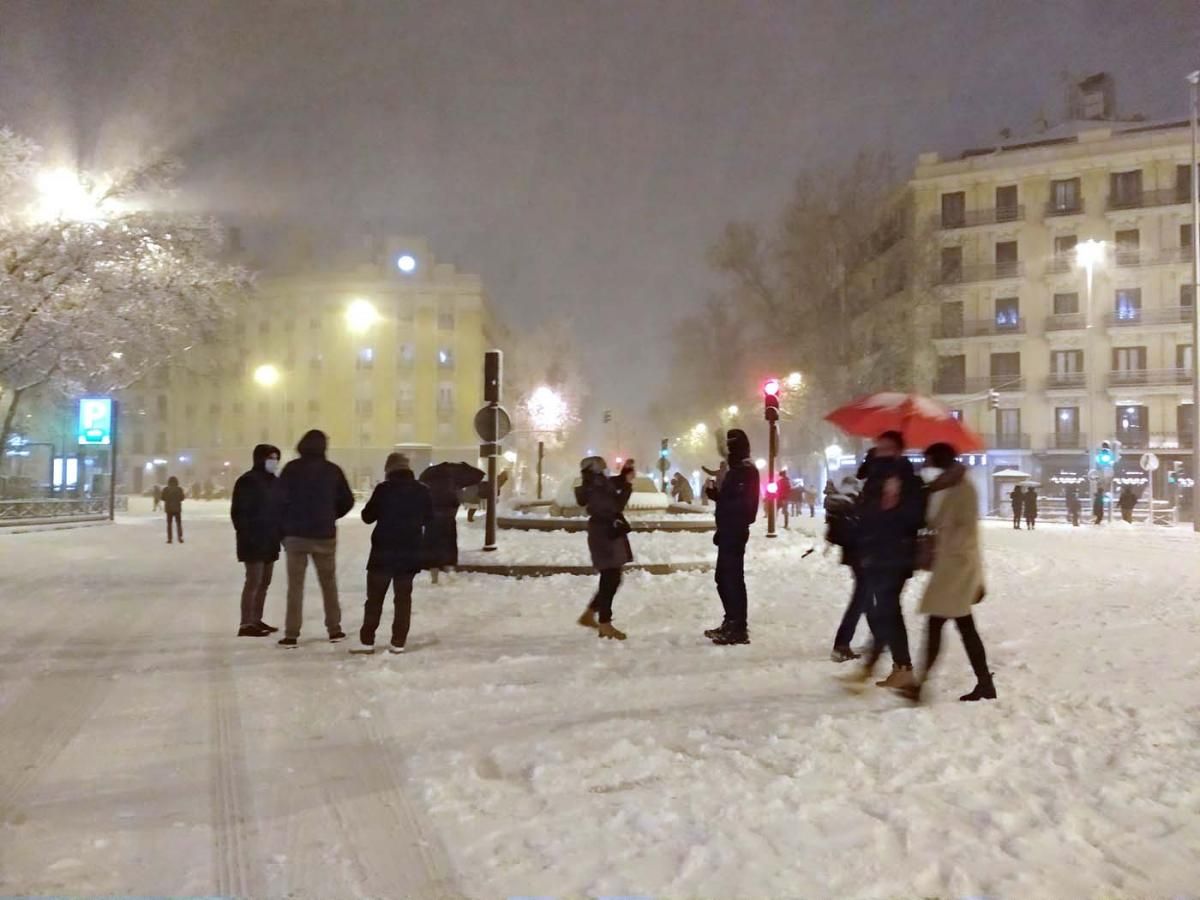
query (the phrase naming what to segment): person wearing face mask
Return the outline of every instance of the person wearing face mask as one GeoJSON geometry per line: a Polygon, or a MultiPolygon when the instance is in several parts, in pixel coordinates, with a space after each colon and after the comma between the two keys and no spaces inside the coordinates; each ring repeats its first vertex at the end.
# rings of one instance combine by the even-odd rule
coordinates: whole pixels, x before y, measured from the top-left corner
{"type": "Polygon", "coordinates": [[[276,446],[260,443],[252,450],[253,467],[238,478],[233,489],[230,514],[235,531],[237,559],[245,565],[245,575],[241,598],[241,618],[238,636],[262,637],[274,632],[278,629],[263,622],[265,598],[272,579],[273,567],[280,554],[281,534],[273,496],[281,453],[276,446]]]}
{"type": "Polygon", "coordinates": [[[748,600],[744,574],[744,561],[750,528],[756,519],[760,497],[760,480],[758,470],[750,459],[750,443],[747,435],[741,429],[730,429],[726,439],[727,472],[720,484],[711,478],[706,486],[706,493],[715,503],[715,519],[716,531],[713,540],[718,549],[715,576],[717,590],[724,609],[723,623],[718,627],[704,631],[705,636],[718,645],[738,645],[750,643],[748,631],[748,600]]]}
{"type": "Polygon", "coordinates": [[[587,532],[588,546],[593,566],[599,573],[598,589],[578,621],[581,626],[595,628],[600,638],[625,640],[627,636],[612,624],[612,604],[620,585],[623,567],[633,559],[628,535],[630,528],[623,514],[637,473],[634,460],[627,460],[618,476],[608,477],[604,458],[588,457],[581,461],[581,484],[575,490],[577,504],[586,508],[589,516],[587,532]]]}

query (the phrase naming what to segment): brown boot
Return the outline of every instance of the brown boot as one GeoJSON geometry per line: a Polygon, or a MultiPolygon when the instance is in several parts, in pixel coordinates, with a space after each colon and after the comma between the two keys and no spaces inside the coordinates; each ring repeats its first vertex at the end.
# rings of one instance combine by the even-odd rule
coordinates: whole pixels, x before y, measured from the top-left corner
{"type": "Polygon", "coordinates": [[[894,665],[891,673],[883,680],[875,683],[878,686],[891,688],[899,690],[911,687],[915,682],[911,665],[905,666],[894,665]]]}
{"type": "Polygon", "coordinates": [[[594,629],[598,627],[598,624],[595,610],[589,605],[577,620],[578,625],[594,629]]]}
{"type": "Polygon", "coordinates": [[[611,622],[604,622],[598,624],[598,636],[601,638],[616,639],[614,640],[622,641],[626,639],[626,634],[617,629],[611,622]]]}

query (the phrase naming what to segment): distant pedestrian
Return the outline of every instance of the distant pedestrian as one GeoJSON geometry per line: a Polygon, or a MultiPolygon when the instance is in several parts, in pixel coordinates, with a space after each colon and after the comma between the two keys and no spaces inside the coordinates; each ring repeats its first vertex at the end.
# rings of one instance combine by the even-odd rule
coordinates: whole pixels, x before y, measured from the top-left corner
{"type": "Polygon", "coordinates": [[[924,667],[919,680],[900,688],[901,693],[915,701],[920,699],[922,685],[930,676],[939,654],[942,630],[947,620],[954,620],[978,683],[972,691],[960,697],[963,702],[997,698],[984,646],[977,632],[972,611],[985,594],[978,530],[977,496],[963,465],[956,460],[956,452],[949,444],[939,443],[926,449],[926,464],[939,473],[928,489],[927,520],[936,537],[932,570],[920,603],[920,611],[928,616],[924,667]]]}
{"type": "Polygon", "coordinates": [[[496,495],[498,501],[511,477],[511,471],[507,468],[501,472],[497,478],[497,486],[496,495]]]}
{"type": "Polygon", "coordinates": [[[686,504],[693,504],[695,497],[694,492],[690,481],[682,472],[678,472],[672,477],[671,484],[671,496],[677,503],[686,504]]]}
{"type": "Polygon", "coordinates": [[[852,590],[850,600],[845,610],[835,636],[831,659],[839,663],[858,659],[859,655],[851,647],[857,625],[865,610],[865,600],[861,593],[865,580],[860,577],[855,544],[859,487],[857,480],[850,475],[842,479],[841,488],[830,490],[832,482],[826,484],[824,504],[826,527],[826,542],[841,548],[841,564],[849,567],[852,574],[852,590]]]}
{"type": "Polygon", "coordinates": [[[244,580],[241,596],[240,625],[237,636],[261,637],[276,632],[277,628],[263,622],[265,600],[272,578],[274,565],[279,557],[282,537],[275,494],[278,468],[281,456],[279,448],[268,444],[258,444],[252,452],[252,468],[241,475],[234,484],[230,513],[236,536],[237,559],[244,564],[244,580]]]}
{"type": "Polygon", "coordinates": [[[1012,508],[1014,529],[1020,530],[1022,521],[1024,514],[1024,491],[1020,485],[1015,485],[1010,495],[1010,500],[1012,508]]]}
{"type": "MultiPolygon", "coordinates": [[[[777,479],[776,502],[778,510],[782,512],[783,524],[784,529],[789,528],[790,508],[792,496],[791,481],[786,468],[780,471],[777,479]]],[[[801,488],[801,496],[805,496],[804,488],[801,488]]]]}
{"type": "Polygon", "coordinates": [[[482,483],[465,487],[460,490],[459,497],[461,503],[466,510],[466,517],[468,522],[472,523],[480,508],[482,483]]]}
{"type": "Polygon", "coordinates": [[[1118,501],[1123,520],[1128,523],[1133,523],[1133,513],[1136,507],[1138,501],[1138,497],[1131,486],[1127,484],[1122,489],[1118,501]]]}
{"type": "Polygon", "coordinates": [[[433,503],[430,489],[414,477],[407,455],[392,452],[385,462],[385,480],[377,485],[361,514],[364,523],[375,524],[371,539],[371,550],[367,565],[367,594],[358,644],[351,653],[373,654],[376,631],[380,623],[383,605],[390,584],[393,591],[394,612],[390,640],[390,653],[404,652],[410,627],[414,577],[424,565],[426,532],[433,520],[433,503]]]}
{"type": "Polygon", "coordinates": [[[806,489],[802,489],[802,497],[807,503],[809,510],[810,518],[815,518],[815,507],[817,495],[815,488],[810,488],[806,489]]]}
{"type": "Polygon", "coordinates": [[[457,565],[458,559],[457,526],[457,514],[460,503],[459,497],[462,489],[478,484],[482,496],[486,497],[487,485],[483,483],[484,473],[479,469],[464,462],[444,462],[426,468],[420,475],[419,480],[428,487],[431,493],[433,508],[433,519],[426,531],[427,566],[430,570],[432,583],[438,583],[439,573],[457,565]]]}
{"type": "Polygon", "coordinates": [[[1080,522],[1081,504],[1077,488],[1073,485],[1069,485],[1066,490],[1065,495],[1068,521],[1075,527],[1079,526],[1080,522]]]}
{"type": "Polygon", "coordinates": [[[1101,525],[1104,518],[1106,498],[1103,488],[1097,488],[1093,500],[1093,516],[1095,525],[1101,525]]]}
{"type": "Polygon", "coordinates": [[[308,562],[311,558],[321,588],[325,625],[330,641],[335,643],[344,639],[336,578],[337,521],[353,508],[354,496],[341,468],[326,459],[328,439],[320,430],[309,430],[296,445],[299,456],[284,467],[276,487],[287,567],[288,588],[285,635],[278,643],[288,649],[297,647],[303,620],[304,583],[308,562]]]}
{"type": "Polygon", "coordinates": [[[1038,514],[1038,500],[1036,488],[1032,487],[1026,489],[1023,501],[1023,508],[1027,529],[1032,530],[1035,528],[1038,514]]]}
{"type": "Polygon", "coordinates": [[[624,508],[631,494],[637,468],[629,460],[618,476],[610,478],[606,473],[606,462],[600,457],[588,457],[581,461],[581,484],[575,491],[577,503],[588,511],[587,541],[592,564],[599,574],[599,587],[578,621],[580,625],[597,629],[598,637],[625,641],[627,635],[613,626],[613,601],[621,583],[622,568],[633,559],[628,535],[630,528],[624,516],[624,508]]]}
{"type": "Polygon", "coordinates": [[[758,470],[750,459],[750,443],[745,431],[731,428],[727,436],[727,471],[719,486],[716,480],[710,480],[705,491],[716,504],[715,512],[716,530],[714,542],[718,549],[715,577],[718,593],[723,604],[724,616],[721,626],[705,631],[705,636],[718,645],[748,644],[748,602],[744,573],[744,560],[750,525],[756,520],[760,494],[760,482],[758,470]]]}
{"type": "Polygon", "coordinates": [[[152,491],[153,507],[153,512],[159,511],[162,501],[162,487],[156,483],[153,487],[152,491]]]}
{"type": "Polygon", "coordinates": [[[170,476],[167,485],[162,491],[161,499],[166,516],[167,530],[167,544],[172,543],[172,522],[174,522],[175,530],[179,543],[183,544],[182,524],[181,520],[182,504],[185,498],[184,492],[176,476],[170,476]]]}

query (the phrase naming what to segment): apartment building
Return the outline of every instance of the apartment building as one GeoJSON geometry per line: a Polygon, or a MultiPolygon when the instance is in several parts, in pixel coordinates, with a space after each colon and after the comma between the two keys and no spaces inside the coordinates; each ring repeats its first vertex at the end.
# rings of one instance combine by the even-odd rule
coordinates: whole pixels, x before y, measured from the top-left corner
{"type": "Polygon", "coordinates": [[[343,466],[356,487],[365,487],[381,476],[384,456],[399,447],[414,457],[414,467],[443,459],[475,461],[479,452],[471,421],[482,400],[482,362],[489,322],[480,278],[436,260],[424,240],[391,238],[357,261],[267,273],[211,348],[198,348],[124,393],[121,406],[122,480],[136,493],[174,473],[186,484],[210,482],[224,488],[248,465],[253,444],[267,441],[283,448],[286,460],[303,431],[318,427],[330,435],[330,457],[343,466]]]}
{"type": "Polygon", "coordinates": [[[1124,453],[1117,480],[1144,486],[1146,480],[1136,461],[1149,449],[1164,461],[1155,486],[1158,497],[1168,489],[1164,473],[1176,461],[1191,471],[1194,300],[1191,287],[1190,139],[1187,123],[1086,120],[1066,123],[1031,139],[964,153],[954,160],[923,153],[911,184],[919,218],[934,230],[940,255],[938,305],[932,336],[937,359],[934,393],[959,411],[965,422],[986,436],[989,449],[980,482],[991,490],[990,474],[1009,467],[1030,473],[1053,495],[1070,482],[1086,484],[1094,449],[1104,440],[1120,440],[1124,453]],[[988,404],[989,391],[998,393],[998,409],[988,404]]]}

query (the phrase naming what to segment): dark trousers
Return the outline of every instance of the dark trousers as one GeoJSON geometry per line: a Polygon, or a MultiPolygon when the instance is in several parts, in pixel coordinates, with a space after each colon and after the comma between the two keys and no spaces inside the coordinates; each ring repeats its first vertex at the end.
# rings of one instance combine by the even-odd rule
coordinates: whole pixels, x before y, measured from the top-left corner
{"type": "Polygon", "coordinates": [[[1027,528],[1032,530],[1035,526],[1036,518],[1036,513],[1027,513],[1025,517],[1027,528]]]}
{"type": "Polygon", "coordinates": [[[732,540],[719,542],[715,576],[718,593],[724,609],[724,623],[734,629],[746,630],[748,601],[744,575],[744,563],[746,540],[732,540]]]}
{"type": "Polygon", "coordinates": [[[621,583],[623,571],[619,568],[612,568],[600,571],[598,588],[589,605],[591,609],[595,610],[601,623],[611,622],[613,617],[612,610],[613,601],[621,583]]]}
{"type": "Polygon", "coordinates": [[[168,512],[166,515],[167,541],[172,543],[172,520],[175,525],[175,530],[179,540],[182,542],[183,538],[180,512],[168,512]]]}
{"type": "Polygon", "coordinates": [[[373,645],[382,614],[383,605],[389,585],[393,587],[394,614],[391,635],[392,644],[404,647],[410,627],[414,572],[393,572],[389,570],[367,570],[367,598],[365,603],[363,624],[360,631],[360,639],[363,644],[373,645]]]}
{"type": "Polygon", "coordinates": [[[910,667],[911,663],[907,633],[902,611],[900,599],[907,573],[890,569],[874,570],[867,569],[860,574],[860,581],[863,585],[863,597],[868,621],[873,637],[872,651],[869,657],[869,665],[873,665],[885,648],[890,649],[894,665],[910,667]]]}
{"type": "Polygon", "coordinates": [[[274,561],[248,561],[244,563],[245,577],[241,597],[241,625],[252,625],[262,622],[266,595],[272,579],[274,561]]]}
{"type": "Polygon", "coordinates": [[[308,560],[311,556],[322,594],[326,630],[331,635],[341,630],[341,612],[336,581],[336,540],[310,540],[287,538],[285,542],[287,579],[288,583],[285,628],[285,637],[298,638],[302,627],[304,586],[308,560]]]}
{"type": "Polygon", "coordinates": [[[1014,529],[1020,529],[1022,517],[1022,512],[1020,508],[1013,508],[1013,525],[1014,529]]]}
{"type": "Polygon", "coordinates": [[[854,569],[854,584],[851,598],[847,606],[835,636],[834,647],[849,647],[853,639],[859,620],[864,613],[865,607],[864,587],[866,582],[857,569],[854,569]]]}
{"type": "Polygon", "coordinates": [[[1068,519],[1073,526],[1079,526],[1080,522],[1080,512],[1078,507],[1071,507],[1068,511],[1068,519]]]}
{"type": "MultiPolygon", "coordinates": [[[[971,615],[953,619],[958,629],[971,665],[978,681],[985,684],[990,681],[986,652],[971,615]]],[[[933,668],[940,651],[942,629],[948,619],[932,616],[928,619],[925,659],[925,678],[933,668]]]]}

